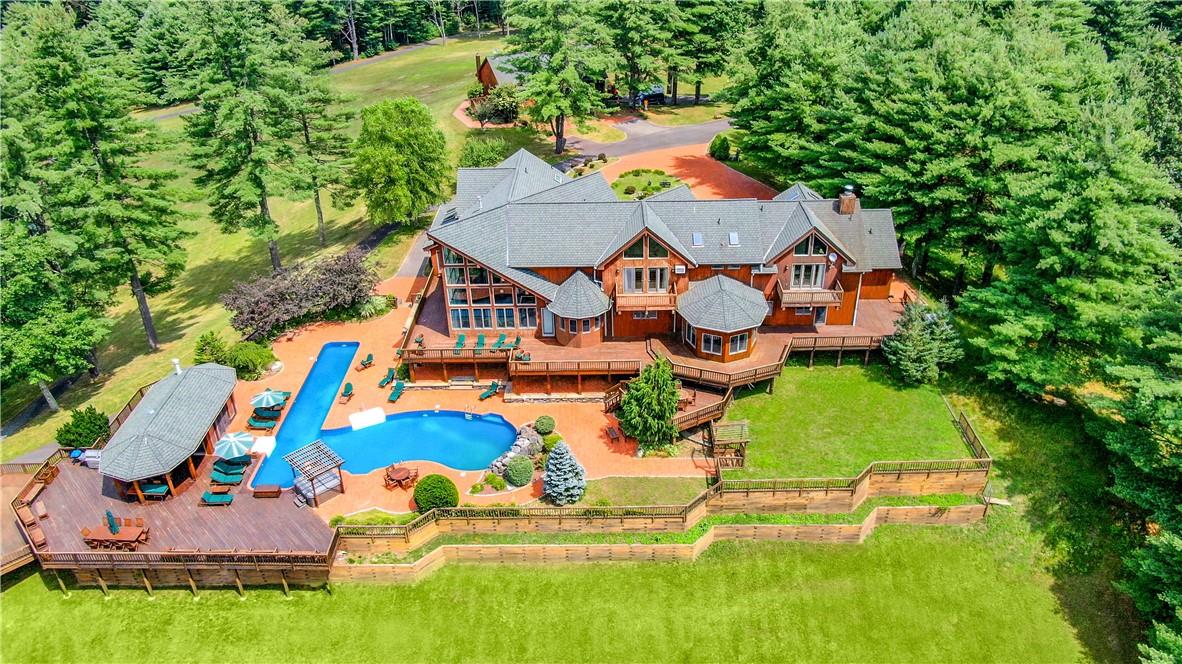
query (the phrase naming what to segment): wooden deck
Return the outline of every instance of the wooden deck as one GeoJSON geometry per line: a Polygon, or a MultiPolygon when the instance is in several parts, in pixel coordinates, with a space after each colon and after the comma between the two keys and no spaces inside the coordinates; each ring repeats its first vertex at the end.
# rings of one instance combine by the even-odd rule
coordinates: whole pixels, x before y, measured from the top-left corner
{"type": "Polygon", "coordinates": [[[0,476],[0,490],[2,490],[4,515],[0,520],[0,573],[6,573],[14,570],[33,560],[32,551],[21,534],[15,514],[9,505],[20,492],[32,477],[32,474],[20,473],[6,473],[0,476]]]}
{"type": "Polygon", "coordinates": [[[83,543],[80,532],[84,526],[94,531],[105,524],[105,511],[109,510],[117,517],[142,517],[150,529],[151,540],[137,549],[137,553],[165,553],[174,550],[219,553],[286,553],[291,552],[327,554],[332,546],[333,532],[311,509],[297,509],[289,491],[277,499],[254,499],[244,484],[232,489],[235,499],[231,505],[215,507],[199,505],[201,496],[209,486],[209,462],[203,463],[197,480],[179,495],[163,501],[151,501],[145,504],[120,498],[113,482],[92,469],[63,460],[59,465],[60,475],[33,501],[46,509],[49,517],[41,521],[48,545],[38,552],[54,554],[80,552],[101,556],[105,552],[89,550],[83,543]]]}

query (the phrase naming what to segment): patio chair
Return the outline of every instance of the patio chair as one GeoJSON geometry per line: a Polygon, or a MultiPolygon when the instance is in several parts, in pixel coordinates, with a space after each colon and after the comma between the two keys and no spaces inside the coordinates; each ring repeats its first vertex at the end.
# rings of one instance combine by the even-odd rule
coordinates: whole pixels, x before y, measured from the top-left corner
{"type": "Polygon", "coordinates": [[[18,517],[26,527],[32,526],[37,523],[37,519],[31,510],[26,506],[20,506],[22,507],[17,507],[15,511],[18,517]]]}
{"type": "Polygon", "coordinates": [[[167,484],[160,483],[156,484],[151,484],[141,485],[140,492],[147,498],[156,498],[163,499],[167,497],[169,490],[167,484]]]}
{"type": "Polygon", "coordinates": [[[277,424],[277,420],[259,420],[253,417],[248,420],[247,427],[249,429],[270,430],[274,429],[277,424]]]}
{"type": "Polygon", "coordinates": [[[400,398],[405,388],[405,384],[402,380],[397,381],[388,398],[388,403],[394,403],[400,398]]]}
{"type": "Polygon", "coordinates": [[[373,355],[374,354],[370,353],[355,367],[355,371],[361,371],[369,368],[373,366],[374,360],[373,355]]]}
{"type": "Polygon", "coordinates": [[[499,388],[499,383],[494,380],[490,385],[484,392],[479,395],[479,400],[483,401],[493,396],[498,392],[499,388]]]}
{"type": "Polygon", "coordinates": [[[339,399],[339,403],[343,404],[347,403],[354,395],[354,391],[351,382],[346,382],[344,388],[339,399]]]}
{"type": "Polygon", "coordinates": [[[423,347],[425,342],[424,337],[421,333],[413,340],[416,345],[421,348],[423,347]]]}
{"type": "Polygon", "coordinates": [[[238,464],[228,462],[224,460],[220,460],[213,463],[213,470],[214,470],[225,475],[243,475],[246,467],[238,464]]]}
{"type": "Polygon", "coordinates": [[[485,347],[486,343],[486,338],[484,334],[479,334],[477,340],[475,347],[475,354],[479,355],[485,347]]]}
{"type": "Polygon", "coordinates": [[[612,442],[618,442],[622,439],[622,435],[620,431],[617,427],[613,426],[609,426],[606,430],[607,435],[612,442]]]}
{"type": "Polygon", "coordinates": [[[281,411],[261,408],[254,408],[252,416],[253,417],[260,420],[278,420],[281,414],[281,411]]]}
{"type": "Polygon", "coordinates": [[[231,504],[234,498],[232,494],[214,494],[207,491],[201,496],[201,504],[208,506],[227,506],[231,504]]]}
{"type": "Polygon", "coordinates": [[[222,463],[238,466],[249,466],[253,460],[249,453],[241,456],[218,460],[222,463]]]}
{"type": "Polygon", "coordinates": [[[141,517],[136,517],[135,520],[135,527],[141,528],[145,528],[145,520],[141,517]]]}
{"type": "Polygon", "coordinates": [[[243,474],[227,474],[219,472],[215,469],[210,473],[211,482],[215,484],[233,485],[237,485],[241,483],[243,479],[243,474]]]}
{"type": "Polygon", "coordinates": [[[511,346],[511,348],[515,349],[520,347],[521,343],[521,337],[519,334],[515,339],[511,346]]]}
{"type": "Polygon", "coordinates": [[[460,352],[459,351],[463,348],[466,342],[466,335],[462,333],[458,335],[457,340],[455,346],[454,354],[459,356],[460,352]]]}
{"type": "Polygon", "coordinates": [[[385,387],[391,382],[395,379],[396,372],[394,368],[388,368],[388,371],[385,377],[379,381],[378,385],[381,389],[385,387]]]}
{"type": "Polygon", "coordinates": [[[507,336],[505,333],[501,333],[496,341],[492,344],[491,349],[500,349],[505,346],[507,336]]]}

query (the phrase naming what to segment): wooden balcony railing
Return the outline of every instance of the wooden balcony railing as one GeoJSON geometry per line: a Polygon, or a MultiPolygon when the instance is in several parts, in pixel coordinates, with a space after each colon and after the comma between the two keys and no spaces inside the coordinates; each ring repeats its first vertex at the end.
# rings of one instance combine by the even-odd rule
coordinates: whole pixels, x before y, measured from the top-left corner
{"type": "MultiPolygon", "coordinates": [[[[674,376],[681,379],[705,385],[729,389],[744,386],[777,377],[781,371],[788,353],[787,344],[776,361],[755,367],[733,371],[710,369],[679,363],[671,357],[665,357],[670,362],[674,376]]],[[[649,354],[654,358],[658,357],[650,339],[648,343],[649,354]]]]}
{"type": "Polygon", "coordinates": [[[47,552],[37,552],[37,558],[44,568],[82,569],[87,568],[116,569],[120,568],[141,569],[180,568],[247,569],[280,569],[313,568],[326,569],[331,566],[332,555],[325,552],[279,552],[273,551],[257,552],[249,551],[217,552],[200,551],[138,552],[95,551],[81,552],[47,552]]]}
{"type": "Polygon", "coordinates": [[[676,306],[677,293],[674,288],[667,293],[648,293],[624,292],[618,285],[614,291],[615,306],[618,311],[623,312],[673,310],[676,306]]]}
{"type": "Polygon", "coordinates": [[[402,356],[404,360],[412,362],[460,362],[469,363],[476,362],[505,363],[508,359],[510,348],[493,349],[489,348],[480,349],[470,348],[433,347],[423,348],[409,347],[402,350],[402,356]]]}
{"type": "Polygon", "coordinates": [[[677,414],[673,418],[673,423],[680,432],[722,417],[733,401],[733,390],[729,389],[724,398],[720,401],[698,408],[677,414]]]}
{"type": "Polygon", "coordinates": [[[509,362],[509,375],[627,375],[640,373],[643,363],[639,360],[581,360],[559,361],[514,361],[509,362]]]}
{"type": "Polygon", "coordinates": [[[832,306],[841,304],[844,292],[840,282],[835,282],[835,289],[807,289],[793,288],[782,279],[776,281],[782,308],[810,306],[832,306]]]}

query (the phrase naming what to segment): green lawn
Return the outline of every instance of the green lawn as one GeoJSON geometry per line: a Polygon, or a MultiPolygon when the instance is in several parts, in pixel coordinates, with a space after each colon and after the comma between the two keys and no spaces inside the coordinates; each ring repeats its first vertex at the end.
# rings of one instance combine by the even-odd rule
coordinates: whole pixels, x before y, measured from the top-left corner
{"type": "Polygon", "coordinates": [[[683,182],[678,178],[658,169],[636,169],[636,170],[624,172],[615,180],[611,184],[612,189],[621,200],[633,200],[645,193],[649,196],[659,192],[679,186],[683,182]],[[626,187],[633,186],[635,190],[632,194],[626,193],[626,187]]]}
{"type": "Polygon", "coordinates": [[[905,387],[893,380],[884,366],[875,364],[864,368],[855,362],[841,367],[818,365],[811,370],[791,363],[782,372],[769,396],[762,387],[740,392],[726,419],[750,421],[751,441],[748,446],[747,468],[727,472],[729,477],[742,478],[854,476],[874,461],[965,458],[968,454],[936,387],[905,387]]]}
{"type": "Polygon", "coordinates": [[[218,662],[246,658],[258,662],[479,661],[742,661],[1073,662],[1105,655],[1088,651],[1076,633],[1092,624],[1071,625],[1057,607],[1052,578],[1039,570],[1037,551],[1023,538],[1012,542],[1013,529],[1022,525],[1013,514],[999,511],[986,526],[966,528],[883,527],[864,546],[726,542],[715,545],[695,564],[662,563],[534,566],[450,565],[414,586],[338,585],[331,591],[297,591],[289,602],[276,590],[249,590],[244,602],[230,591],[205,592],[196,602],[184,591],[167,589],[149,601],[142,590],[119,590],[106,602],[97,590],[75,590],[68,599],[55,592],[52,579],[33,575],[8,585],[3,594],[2,656],[5,662],[195,661],[218,662]]]}
{"type": "MultiPolygon", "coordinates": [[[[178,186],[184,190],[184,209],[190,216],[182,225],[196,235],[186,242],[189,261],[174,290],[150,299],[162,345],[158,353],[148,354],[140,320],[129,290],[119,292],[120,300],[110,314],[115,322],[110,338],[100,349],[99,360],[103,375],[96,381],[83,380],[60,400],[64,409],[93,405],[107,414],[117,411],[137,388],[159,378],[168,368],[171,357],[189,363],[197,336],[214,329],[233,339],[228,313],[217,299],[234,283],[270,271],[265,243],[244,233],[224,235],[209,218],[203,194],[192,188],[193,171],[182,164],[187,147],[182,136],[183,119],[175,117],[160,121],[160,130],[177,141],[149,162],[154,166],[172,168],[182,174],[178,186]]],[[[491,52],[500,42],[493,39],[476,40],[449,40],[447,47],[433,46],[333,75],[338,88],[353,97],[349,105],[357,108],[393,96],[414,95],[428,105],[446,135],[450,151],[456,156],[467,129],[450,115],[469,87],[475,54],[491,52]]],[[[325,206],[329,230],[327,250],[318,247],[315,230],[315,214],[311,201],[293,201],[275,197],[271,201],[274,216],[281,226],[280,251],[286,264],[314,257],[325,251],[343,251],[374,231],[360,205],[344,211],[325,206]]],[[[44,414],[0,444],[0,459],[10,459],[53,440],[56,429],[69,415],[64,412],[51,417],[44,414]]],[[[413,229],[404,229],[386,238],[373,258],[384,276],[393,273],[409,248],[413,229]]],[[[25,384],[6,385],[0,396],[3,420],[10,418],[37,396],[36,389],[25,384]]],[[[546,155],[548,143],[531,129],[513,128],[484,132],[505,138],[514,147],[524,147],[546,155]]],[[[156,109],[144,113],[148,117],[163,114],[172,109],[156,109]]]]}
{"type": "Polygon", "coordinates": [[[578,504],[587,506],[600,505],[632,506],[637,505],[679,505],[687,503],[706,489],[705,478],[641,477],[617,477],[588,481],[585,496],[578,504]]]}
{"type": "Polygon", "coordinates": [[[710,102],[698,104],[686,103],[675,106],[671,105],[650,105],[649,110],[643,114],[645,118],[654,124],[665,126],[678,126],[704,123],[723,117],[729,112],[730,105],[719,102],[710,102]]]}

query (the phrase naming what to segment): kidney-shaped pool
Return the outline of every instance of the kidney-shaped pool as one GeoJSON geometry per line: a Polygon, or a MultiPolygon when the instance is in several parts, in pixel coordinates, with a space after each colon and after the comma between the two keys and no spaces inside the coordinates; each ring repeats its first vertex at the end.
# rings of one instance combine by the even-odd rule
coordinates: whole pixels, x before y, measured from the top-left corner
{"type": "MultiPolygon", "coordinates": [[[[349,427],[325,430],[321,427],[350,367],[359,344],[352,342],[333,342],[323,346],[309,374],[280,426],[274,451],[263,463],[253,480],[253,485],[276,484],[286,488],[294,483],[293,468],[281,457],[317,439],[321,439],[344,459],[343,470],[360,475],[397,462],[419,460],[433,461],[460,470],[481,470],[512,446],[516,436],[516,428],[498,414],[477,415],[453,411],[413,411],[387,415],[384,422],[358,430],[349,427]]],[[[366,371],[349,380],[377,380],[382,377],[375,371],[366,371]]]]}

